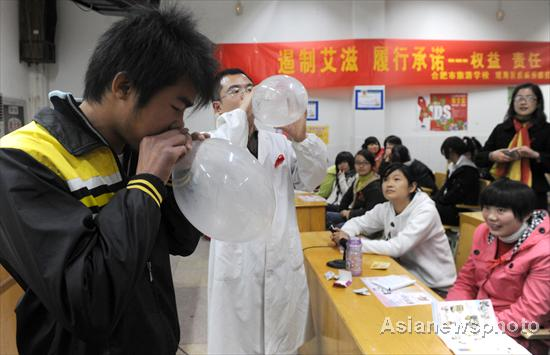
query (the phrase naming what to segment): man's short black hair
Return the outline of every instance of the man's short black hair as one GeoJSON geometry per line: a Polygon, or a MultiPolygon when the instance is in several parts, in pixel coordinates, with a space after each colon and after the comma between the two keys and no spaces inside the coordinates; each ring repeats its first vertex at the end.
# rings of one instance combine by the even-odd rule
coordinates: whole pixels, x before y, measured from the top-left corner
{"type": "Polygon", "coordinates": [[[138,98],[136,108],[144,107],[153,96],[163,89],[174,84],[183,79],[192,84],[197,93],[196,105],[203,108],[210,101],[214,79],[218,64],[214,56],[214,47],[211,41],[196,30],[195,22],[189,12],[173,6],[161,9],[146,7],[136,7],[123,19],[113,24],[100,38],[90,59],[85,77],[84,99],[100,103],[105,92],[110,89],[112,81],[118,73],[125,73],[138,98]]]}
{"type": "Polygon", "coordinates": [[[212,96],[212,100],[215,101],[219,101],[221,98],[220,94],[221,90],[221,80],[226,76],[231,75],[235,75],[240,74],[245,75],[253,84],[253,81],[248,74],[247,74],[242,70],[239,68],[228,68],[217,73],[214,79],[214,86],[212,96]]]}
{"type": "Polygon", "coordinates": [[[535,210],[535,204],[536,196],[534,191],[524,183],[506,178],[504,178],[494,182],[484,189],[483,190],[480,195],[480,205],[482,208],[486,206],[491,206],[511,209],[516,219],[521,221],[535,210]]]}

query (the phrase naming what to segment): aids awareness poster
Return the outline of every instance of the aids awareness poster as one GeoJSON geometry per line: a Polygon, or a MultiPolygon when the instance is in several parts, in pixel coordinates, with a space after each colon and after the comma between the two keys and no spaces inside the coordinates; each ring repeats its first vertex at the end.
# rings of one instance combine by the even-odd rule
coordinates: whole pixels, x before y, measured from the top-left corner
{"type": "Polygon", "coordinates": [[[417,101],[418,114],[416,118],[418,129],[428,131],[458,131],[467,130],[467,112],[468,102],[466,93],[456,93],[452,94],[447,93],[443,94],[431,94],[428,96],[418,96],[417,101]]]}

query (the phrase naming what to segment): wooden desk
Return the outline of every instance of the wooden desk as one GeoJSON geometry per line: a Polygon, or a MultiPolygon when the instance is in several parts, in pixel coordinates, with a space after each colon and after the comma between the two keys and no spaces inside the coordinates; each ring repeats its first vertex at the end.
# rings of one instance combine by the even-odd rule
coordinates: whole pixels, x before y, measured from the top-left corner
{"type": "MultiPolygon", "coordinates": [[[[337,271],[326,266],[326,261],[342,257],[337,248],[327,247],[329,243],[329,232],[302,233],[302,245],[310,295],[312,313],[315,332],[315,337],[299,349],[301,354],[443,354],[452,353],[435,334],[422,334],[413,331],[415,322],[421,322],[424,326],[432,320],[431,305],[425,305],[410,307],[385,308],[372,293],[370,296],[359,296],[353,293],[353,289],[364,287],[359,277],[354,277],[352,285],[347,288],[333,288],[333,281],[327,281],[324,277],[324,273],[329,270],[337,271]],[[390,334],[390,331],[382,332],[386,320],[390,321],[394,328],[399,320],[407,324],[409,316],[413,325],[410,332],[390,334]]],[[[415,278],[390,257],[368,254],[363,255],[363,276],[382,276],[392,274],[404,274],[415,278]],[[389,270],[370,270],[370,264],[374,261],[391,261],[389,270]]],[[[437,299],[442,299],[420,282],[419,283],[437,299]]]]}
{"type": "Polygon", "coordinates": [[[446,180],[447,176],[446,172],[435,172],[434,175],[435,179],[435,183],[438,189],[441,189],[443,186],[446,180]]]}
{"type": "Polygon", "coordinates": [[[18,354],[16,344],[16,319],[14,310],[17,303],[23,293],[23,291],[4,268],[0,265],[0,355],[14,355],[18,354]]]}
{"type": "Polygon", "coordinates": [[[481,212],[463,212],[459,214],[459,236],[457,249],[455,259],[455,263],[457,272],[459,272],[462,267],[466,262],[470,252],[472,243],[473,237],[474,232],[478,225],[484,222],[481,212]]]}
{"type": "Polygon", "coordinates": [[[296,193],[295,198],[295,202],[297,215],[297,219],[300,232],[321,231],[326,231],[326,201],[305,201],[299,198],[300,195],[315,195],[311,193],[296,193]]]}

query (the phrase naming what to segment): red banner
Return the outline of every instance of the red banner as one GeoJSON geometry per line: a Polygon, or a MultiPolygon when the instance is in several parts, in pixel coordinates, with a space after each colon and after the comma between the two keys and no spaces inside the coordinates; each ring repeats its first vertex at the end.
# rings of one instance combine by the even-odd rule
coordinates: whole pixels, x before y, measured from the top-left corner
{"type": "Polygon", "coordinates": [[[543,84],[550,83],[550,42],[475,41],[374,39],[355,39],[347,40],[304,42],[272,43],[219,44],[218,55],[223,68],[237,67],[242,69],[258,82],[271,75],[284,74],[294,76],[309,88],[343,87],[359,85],[384,85],[388,86],[423,85],[510,85],[528,81],[543,84]]]}

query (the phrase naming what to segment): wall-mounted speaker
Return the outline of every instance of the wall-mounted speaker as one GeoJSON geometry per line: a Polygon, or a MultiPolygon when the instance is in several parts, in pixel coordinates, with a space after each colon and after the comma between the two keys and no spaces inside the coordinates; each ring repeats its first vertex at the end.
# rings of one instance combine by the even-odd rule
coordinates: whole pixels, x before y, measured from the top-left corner
{"type": "Polygon", "coordinates": [[[55,63],[55,34],[57,19],[56,4],[56,0],[19,0],[19,31],[20,35],[19,42],[19,46],[20,62],[26,62],[30,64],[37,63],[55,63]]]}

